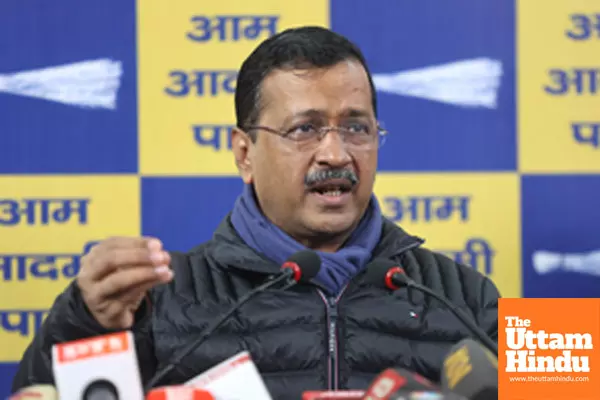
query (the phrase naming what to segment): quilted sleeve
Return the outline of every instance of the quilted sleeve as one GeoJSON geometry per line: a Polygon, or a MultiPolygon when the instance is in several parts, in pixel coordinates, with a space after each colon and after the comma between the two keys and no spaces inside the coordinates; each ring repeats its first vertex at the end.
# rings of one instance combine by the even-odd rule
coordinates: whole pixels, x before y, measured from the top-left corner
{"type": "Polygon", "coordinates": [[[488,277],[483,277],[480,290],[479,308],[477,318],[480,326],[490,337],[490,338],[496,342],[498,341],[498,307],[499,299],[501,296],[495,284],[488,277]]]}
{"type": "MultiPolygon", "coordinates": [[[[52,346],[57,343],[66,342],[114,332],[107,330],[97,323],[86,307],[74,280],[56,299],[47,317],[31,343],[27,348],[19,364],[17,372],[13,380],[12,391],[13,393],[27,386],[38,384],[55,384],[52,369],[52,346]]],[[[153,373],[155,366],[155,361],[153,360],[152,341],[149,331],[150,319],[148,313],[149,304],[144,304],[138,311],[135,324],[131,329],[135,336],[136,346],[142,377],[153,373]]]]}

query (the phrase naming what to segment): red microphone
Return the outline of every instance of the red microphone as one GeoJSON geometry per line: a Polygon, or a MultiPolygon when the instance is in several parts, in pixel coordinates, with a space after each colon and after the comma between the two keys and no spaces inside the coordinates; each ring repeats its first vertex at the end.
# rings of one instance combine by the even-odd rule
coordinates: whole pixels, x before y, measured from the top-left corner
{"type": "Polygon", "coordinates": [[[396,290],[402,287],[406,286],[410,286],[411,281],[406,275],[405,270],[398,266],[394,266],[387,271],[385,275],[384,282],[387,288],[392,290],[396,290]]]}
{"type": "Polygon", "coordinates": [[[289,270],[285,272],[287,272],[291,274],[294,281],[299,282],[302,275],[302,272],[300,267],[296,262],[290,261],[286,261],[286,262],[282,264],[281,268],[283,269],[281,270],[289,270]]]}
{"type": "Polygon", "coordinates": [[[190,386],[166,386],[151,390],[146,396],[146,400],[215,400],[214,396],[208,391],[190,386]]]}
{"type": "Polygon", "coordinates": [[[314,251],[301,251],[294,254],[281,265],[281,270],[284,276],[292,277],[292,283],[297,283],[301,281],[308,281],[318,274],[321,264],[321,259],[314,251]]]}

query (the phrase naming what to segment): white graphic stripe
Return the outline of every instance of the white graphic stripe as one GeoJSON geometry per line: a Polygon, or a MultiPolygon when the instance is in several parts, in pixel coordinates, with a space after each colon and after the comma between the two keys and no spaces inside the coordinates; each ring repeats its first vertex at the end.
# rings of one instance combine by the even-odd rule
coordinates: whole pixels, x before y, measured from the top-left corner
{"type": "Polygon", "coordinates": [[[121,62],[108,59],[98,59],[11,74],[0,75],[0,92],[52,101],[87,108],[101,108],[113,110],[117,108],[117,95],[122,74],[122,67],[121,62]]]}
{"type": "Polygon", "coordinates": [[[502,63],[496,60],[484,58],[477,58],[394,73],[379,73],[372,75],[377,90],[382,92],[431,100],[464,107],[481,107],[493,109],[497,107],[497,97],[502,75],[502,63]]]}

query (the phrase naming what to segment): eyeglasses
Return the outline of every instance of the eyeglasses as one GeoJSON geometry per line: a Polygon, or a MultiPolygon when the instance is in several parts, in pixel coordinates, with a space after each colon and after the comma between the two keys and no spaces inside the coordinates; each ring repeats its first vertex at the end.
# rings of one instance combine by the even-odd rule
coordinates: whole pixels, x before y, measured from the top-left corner
{"type": "Polygon", "coordinates": [[[283,138],[292,141],[299,147],[303,149],[317,147],[320,141],[331,131],[337,131],[347,145],[356,149],[365,150],[383,146],[388,131],[384,129],[378,124],[375,128],[363,123],[351,123],[345,126],[320,126],[310,123],[305,123],[285,131],[281,131],[276,129],[265,126],[250,126],[243,128],[247,132],[254,130],[263,130],[270,133],[278,135],[283,138]]]}

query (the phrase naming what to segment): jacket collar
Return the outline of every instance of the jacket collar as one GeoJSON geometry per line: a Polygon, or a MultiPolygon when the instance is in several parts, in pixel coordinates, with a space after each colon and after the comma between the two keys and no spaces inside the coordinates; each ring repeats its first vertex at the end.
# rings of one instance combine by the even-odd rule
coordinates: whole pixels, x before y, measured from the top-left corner
{"type": "MultiPolygon", "coordinates": [[[[239,270],[264,274],[271,274],[276,273],[280,270],[280,266],[255,251],[245,244],[234,228],[230,221],[230,213],[220,223],[208,245],[207,249],[218,264],[239,270]]],[[[418,237],[407,234],[404,230],[383,216],[382,236],[373,253],[372,258],[394,258],[407,251],[423,244],[424,240],[418,237]]]]}

